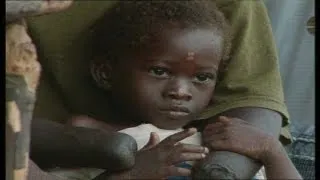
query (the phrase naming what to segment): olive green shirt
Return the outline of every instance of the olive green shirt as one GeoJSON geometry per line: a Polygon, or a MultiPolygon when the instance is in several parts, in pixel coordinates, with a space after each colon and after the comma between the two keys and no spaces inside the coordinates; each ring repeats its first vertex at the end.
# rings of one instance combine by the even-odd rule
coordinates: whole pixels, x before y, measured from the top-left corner
{"type": "MultiPolygon", "coordinates": [[[[89,72],[89,63],[90,57],[86,50],[86,42],[91,35],[90,26],[109,8],[116,2],[112,1],[90,1],[78,0],[68,10],[57,13],[28,19],[29,30],[38,50],[39,57],[43,70],[42,78],[38,92],[38,99],[35,110],[35,117],[43,117],[62,122],[71,114],[86,114],[104,120],[108,120],[108,106],[105,92],[95,86],[89,72]]],[[[265,6],[261,0],[240,1],[236,0],[217,0],[217,4],[225,14],[232,27],[233,36],[231,58],[225,76],[217,86],[214,94],[212,103],[198,119],[204,119],[233,108],[242,107],[260,107],[270,109],[278,112],[283,115],[282,141],[287,144],[291,137],[288,130],[289,116],[284,101],[281,79],[279,71],[278,58],[272,34],[270,23],[265,6]]]]}

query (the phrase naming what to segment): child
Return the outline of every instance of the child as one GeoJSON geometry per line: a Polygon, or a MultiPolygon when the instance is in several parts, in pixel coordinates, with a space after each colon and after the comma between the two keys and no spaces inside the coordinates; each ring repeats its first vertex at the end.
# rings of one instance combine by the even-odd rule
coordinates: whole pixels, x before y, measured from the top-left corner
{"type": "MultiPolygon", "coordinates": [[[[179,132],[181,128],[193,120],[207,107],[213,94],[215,85],[223,68],[219,68],[226,62],[230,44],[227,23],[222,13],[216,8],[214,3],[210,1],[121,1],[98,21],[92,32],[95,37],[92,53],[95,57],[91,69],[92,75],[96,83],[106,90],[107,100],[113,109],[105,111],[118,121],[114,124],[109,124],[108,129],[117,131],[138,126],[145,123],[160,130],[170,130],[172,134],[179,132]]],[[[192,171],[179,168],[170,168],[174,164],[182,162],[203,159],[207,149],[199,145],[182,145],[175,147],[165,148],[166,151],[175,151],[175,157],[181,157],[166,165],[162,173],[153,178],[165,178],[169,176],[188,176],[192,171]]],[[[149,160],[142,164],[151,167],[162,162],[154,162],[149,160]]],[[[179,141],[195,133],[186,131],[182,139],[178,134],[169,137],[179,136],[179,141]]],[[[146,140],[148,140],[150,132],[147,132],[146,140]]],[[[152,178],[142,173],[145,178],[152,178]]],[[[143,129],[151,129],[144,126],[143,129]]],[[[141,158],[145,161],[149,158],[141,158]]]]}
{"type": "MultiPolygon", "coordinates": [[[[228,26],[222,14],[214,5],[213,1],[159,1],[129,2],[121,2],[98,22],[93,32],[96,36],[93,54],[97,57],[92,64],[91,71],[94,79],[99,86],[106,89],[106,93],[112,109],[110,112],[113,118],[118,120],[119,124],[111,124],[107,125],[93,120],[89,125],[98,128],[105,128],[130,134],[136,139],[140,150],[136,156],[136,163],[132,170],[118,174],[113,174],[110,178],[121,179],[160,179],[181,176],[190,176],[192,163],[185,163],[203,159],[208,152],[207,148],[201,146],[200,135],[193,129],[181,131],[184,126],[193,120],[207,107],[214,92],[214,88],[223,71],[228,55],[230,44],[230,36],[228,32],[228,26]],[[149,134],[154,131],[161,135],[153,133],[149,140],[149,134]],[[141,146],[148,142],[146,146],[141,146]]],[[[207,144],[214,149],[214,145],[209,139],[207,144]]],[[[106,174],[101,174],[96,179],[103,179],[106,174]]],[[[72,123],[79,124],[79,117],[72,123]]],[[[81,122],[88,123],[87,119],[81,122]]],[[[96,172],[94,176],[102,172],[96,172]]]]}

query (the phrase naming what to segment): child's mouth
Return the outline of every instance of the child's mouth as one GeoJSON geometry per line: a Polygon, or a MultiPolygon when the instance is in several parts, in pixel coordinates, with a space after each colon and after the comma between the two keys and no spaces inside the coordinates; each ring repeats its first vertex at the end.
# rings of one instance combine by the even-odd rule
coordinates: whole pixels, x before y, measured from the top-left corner
{"type": "Polygon", "coordinates": [[[160,112],[165,115],[169,117],[171,119],[180,119],[186,117],[190,115],[190,112],[188,108],[179,106],[173,106],[165,109],[161,109],[160,112]]]}

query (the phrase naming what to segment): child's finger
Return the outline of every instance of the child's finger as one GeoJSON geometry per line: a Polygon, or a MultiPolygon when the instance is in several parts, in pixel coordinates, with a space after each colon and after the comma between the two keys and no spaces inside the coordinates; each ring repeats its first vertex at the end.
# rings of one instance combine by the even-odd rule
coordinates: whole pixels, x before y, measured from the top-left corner
{"type": "Polygon", "coordinates": [[[221,133],[225,131],[225,127],[220,123],[220,124],[213,124],[204,129],[203,134],[203,136],[206,136],[212,134],[216,134],[221,133]]]}
{"type": "Polygon", "coordinates": [[[160,139],[159,135],[155,132],[151,132],[150,137],[151,143],[155,145],[158,145],[156,144],[160,143],[160,139]]]}
{"type": "Polygon", "coordinates": [[[188,129],[187,129],[183,131],[176,133],[168,137],[161,142],[161,144],[168,145],[174,145],[178,142],[184,139],[193,135],[197,132],[197,129],[195,128],[190,128],[188,129]]]}
{"type": "Polygon", "coordinates": [[[230,148],[227,148],[231,145],[227,143],[229,142],[227,142],[221,139],[217,139],[219,140],[210,141],[208,144],[211,150],[214,151],[219,151],[230,150],[230,148]]]}
{"type": "Polygon", "coordinates": [[[224,124],[220,122],[213,122],[215,123],[211,123],[206,126],[204,130],[205,131],[211,131],[212,129],[216,129],[224,126],[224,124]]]}
{"type": "Polygon", "coordinates": [[[160,142],[160,138],[158,134],[154,132],[153,131],[150,135],[150,137],[148,143],[140,150],[146,150],[151,148],[155,146],[160,142]]]}
{"type": "Polygon", "coordinates": [[[179,163],[187,161],[194,161],[203,159],[207,156],[206,155],[205,153],[191,153],[187,152],[185,153],[174,153],[170,156],[168,157],[167,161],[168,165],[178,164],[179,163]]]}
{"type": "Polygon", "coordinates": [[[203,137],[203,140],[204,144],[208,144],[215,143],[217,141],[224,141],[228,139],[230,137],[225,133],[221,133],[219,134],[213,134],[209,136],[203,137]]]}
{"type": "Polygon", "coordinates": [[[226,125],[228,125],[232,120],[232,118],[229,118],[225,116],[219,116],[218,121],[226,125]]]}
{"type": "Polygon", "coordinates": [[[200,153],[207,153],[209,152],[208,148],[207,148],[203,146],[196,145],[190,144],[185,144],[181,143],[181,144],[175,146],[173,150],[173,153],[179,153],[177,154],[185,152],[200,153]]]}
{"type": "Polygon", "coordinates": [[[250,124],[246,121],[238,118],[233,118],[222,116],[220,116],[219,119],[219,121],[225,124],[250,124]]]}

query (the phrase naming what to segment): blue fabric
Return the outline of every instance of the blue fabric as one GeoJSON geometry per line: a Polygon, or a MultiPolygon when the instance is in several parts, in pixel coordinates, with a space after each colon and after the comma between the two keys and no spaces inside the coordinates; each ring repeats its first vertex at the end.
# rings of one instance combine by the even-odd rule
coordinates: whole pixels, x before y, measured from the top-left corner
{"type": "MultiPolygon", "coordinates": [[[[173,176],[171,177],[170,177],[166,180],[191,180],[191,177],[177,176],[173,176]]],[[[192,169],[192,166],[191,165],[184,162],[176,166],[179,167],[188,169],[192,169]]]]}
{"type": "Polygon", "coordinates": [[[293,133],[293,143],[287,147],[288,154],[294,164],[304,179],[315,179],[315,135],[314,126],[311,127],[302,133],[296,134],[298,133],[293,133]]]}

